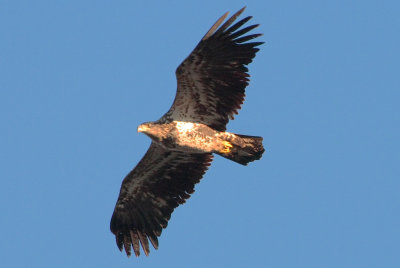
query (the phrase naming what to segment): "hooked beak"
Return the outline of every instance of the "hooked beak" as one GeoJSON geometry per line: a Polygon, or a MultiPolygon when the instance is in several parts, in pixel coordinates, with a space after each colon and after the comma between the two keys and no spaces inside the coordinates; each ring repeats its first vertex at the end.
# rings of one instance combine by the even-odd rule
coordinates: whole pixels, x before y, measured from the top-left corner
{"type": "Polygon", "coordinates": [[[138,129],[137,127],[137,132],[141,133],[139,132],[145,132],[149,130],[149,127],[144,125],[139,125],[138,129]]]}

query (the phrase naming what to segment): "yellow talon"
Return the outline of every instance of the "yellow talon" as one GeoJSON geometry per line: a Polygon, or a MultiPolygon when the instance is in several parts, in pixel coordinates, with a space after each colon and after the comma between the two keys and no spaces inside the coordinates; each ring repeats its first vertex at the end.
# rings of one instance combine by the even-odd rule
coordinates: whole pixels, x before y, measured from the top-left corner
{"type": "Polygon", "coordinates": [[[227,141],[222,141],[222,143],[224,147],[220,152],[223,153],[229,153],[231,148],[234,146],[229,142],[227,141]]]}

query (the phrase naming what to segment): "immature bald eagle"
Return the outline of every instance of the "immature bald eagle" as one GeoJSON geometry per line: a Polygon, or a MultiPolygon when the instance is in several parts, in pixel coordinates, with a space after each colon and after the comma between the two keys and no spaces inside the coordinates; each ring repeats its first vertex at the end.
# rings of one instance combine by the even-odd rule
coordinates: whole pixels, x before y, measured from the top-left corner
{"type": "Polygon", "coordinates": [[[132,245],[136,257],[140,255],[140,243],[145,254],[149,254],[149,240],[156,250],[158,246],[158,237],[166,226],[174,209],[185,202],[194,191],[194,185],[199,182],[212,160],[214,153],[244,165],[252,161],[260,159],[263,152],[262,137],[240,135],[226,132],[226,125],[243,103],[249,75],[245,66],[251,63],[262,42],[246,42],[262,34],[244,35],[259,25],[253,25],[240,29],[252,17],[247,17],[230,26],[245,8],[242,8],[221,26],[228,14],[224,14],[211,28],[192,52],[176,70],[178,89],[173,105],[167,113],[157,121],[140,125],[137,130],[146,134],[153,140],[150,147],[140,162],[124,179],[111,221],[110,228],[116,238],[117,245],[120,250],[124,249],[129,257],[132,245]]]}

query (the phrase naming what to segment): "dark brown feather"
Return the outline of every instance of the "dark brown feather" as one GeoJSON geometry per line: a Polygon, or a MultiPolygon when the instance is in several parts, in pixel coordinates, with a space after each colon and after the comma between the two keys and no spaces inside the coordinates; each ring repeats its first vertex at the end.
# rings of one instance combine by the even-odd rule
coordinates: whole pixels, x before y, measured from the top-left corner
{"type": "Polygon", "coordinates": [[[124,236],[123,239],[123,243],[127,256],[130,256],[131,254],[131,243],[130,236],[124,236]]]}
{"type": "Polygon", "coordinates": [[[211,28],[192,52],[181,64],[176,71],[178,83],[177,93],[173,104],[169,111],[159,121],[165,121],[172,120],[193,122],[205,124],[219,131],[225,131],[229,119],[233,119],[238,110],[240,109],[245,97],[245,90],[249,80],[246,65],[250,64],[259,48],[255,48],[264,42],[246,42],[260,36],[261,34],[244,35],[259,25],[257,24],[248,26],[244,28],[240,29],[252,17],[247,17],[232,25],[235,20],[245,10],[242,8],[224,23],[220,26],[227,14],[224,14],[211,28]]]}
{"type": "Polygon", "coordinates": [[[146,256],[148,256],[150,251],[149,249],[149,245],[148,241],[147,236],[142,233],[143,232],[138,232],[140,242],[142,246],[144,252],[146,256]]]}
{"type": "Polygon", "coordinates": [[[212,154],[193,154],[181,152],[171,152],[154,143],[152,143],[148,151],[136,167],[127,175],[122,184],[120,194],[110,224],[110,228],[116,237],[117,246],[121,250],[124,248],[128,256],[131,254],[131,245],[136,256],[140,255],[140,243],[145,254],[148,255],[150,251],[149,246],[149,240],[155,249],[159,248],[157,236],[161,235],[162,229],[166,227],[173,211],[178,205],[184,203],[194,191],[194,185],[199,182],[212,160],[212,154]]]}
{"type": "Polygon", "coordinates": [[[136,230],[130,230],[129,232],[131,239],[131,240],[135,255],[136,256],[138,257],[140,254],[140,250],[138,234],[136,230]]]}
{"type": "Polygon", "coordinates": [[[216,35],[220,34],[233,23],[236,19],[245,9],[245,7],[244,7],[238,11],[222,25],[215,33],[216,35]]]}

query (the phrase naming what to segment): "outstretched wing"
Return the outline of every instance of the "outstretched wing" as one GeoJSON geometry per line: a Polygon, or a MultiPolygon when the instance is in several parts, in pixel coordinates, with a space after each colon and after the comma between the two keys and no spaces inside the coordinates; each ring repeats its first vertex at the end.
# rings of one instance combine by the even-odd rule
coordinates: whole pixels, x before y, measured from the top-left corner
{"type": "Polygon", "coordinates": [[[240,29],[251,17],[246,17],[235,24],[230,26],[243,11],[243,7],[220,27],[220,24],[224,21],[228,14],[224,14],[211,28],[202,39],[190,55],[183,61],[176,71],[177,82],[178,84],[177,93],[173,104],[170,109],[160,120],[169,120],[186,121],[203,123],[219,131],[224,131],[228,122],[237,112],[244,100],[245,94],[245,88],[248,84],[249,78],[248,70],[246,66],[250,63],[259,49],[255,48],[264,42],[246,42],[261,35],[261,34],[244,35],[259,25],[253,25],[240,29]]]}
{"type": "Polygon", "coordinates": [[[139,163],[123,180],[120,192],[109,227],[116,237],[116,243],[121,252],[124,247],[126,252],[129,257],[131,253],[131,244],[136,256],[140,256],[140,251],[139,240],[145,254],[149,255],[149,239],[155,249],[158,248],[158,237],[166,226],[174,209],[179,205],[185,202],[194,191],[194,185],[199,182],[212,160],[212,154],[190,154],[174,151],[167,151],[157,144],[152,143],[146,154],[139,163]]]}

